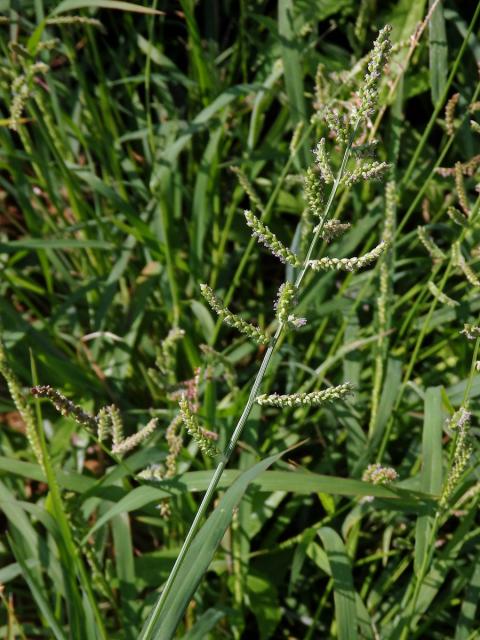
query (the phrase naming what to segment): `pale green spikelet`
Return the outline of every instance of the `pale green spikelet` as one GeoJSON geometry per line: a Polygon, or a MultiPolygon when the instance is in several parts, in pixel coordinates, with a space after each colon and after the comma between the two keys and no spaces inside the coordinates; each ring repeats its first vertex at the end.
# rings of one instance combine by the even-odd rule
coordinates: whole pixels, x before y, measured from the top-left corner
{"type": "Polygon", "coordinates": [[[479,338],[480,338],[480,326],[475,325],[467,323],[464,323],[464,329],[459,332],[463,334],[468,338],[466,339],[473,340],[479,338]]]}
{"type": "Polygon", "coordinates": [[[25,425],[25,433],[30,446],[37,461],[40,466],[45,470],[42,450],[35,417],[33,411],[27,402],[26,398],[22,390],[20,382],[8,363],[7,356],[3,343],[0,340],[0,373],[4,378],[13,401],[25,425]]]}
{"type": "Polygon", "coordinates": [[[470,120],[470,126],[473,132],[480,134],[480,124],[474,120],[470,120]]]}
{"type": "Polygon", "coordinates": [[[119,455],[123,454],[135,448],[144,441],[154,432],[157,427],[158,423],[157,419],[150,420],[148,424],[136,433],[115,443],[112,448],[112,453],[119,455]]]}
{"type": "Polygon", "coordinates": [[[323,390],[306,393],[299,393],[282,395],[274,394],[269,395],[263,394],[257,397],[256,401],[259,405],[266,406],[270,406],[284,408],[292,408],[306,406],[313,406],[318,407],[330,402],[343,399],[352,392],[352,384],[345,383],[340,385],[323,390]]]}
{"type": "Polygon", "coordinates": [[[44,398],[48,398],[60,414],[64,416],[73,418],[78,424],[86,427],[96,432],[97,428],[97,420],[95,416],[87,412],[67,398],[57,390],[48,385],[38,385],[31,388],[31,393],[35,396],[44,398]]]}
{"type": "Polygon", "coordinates": [[[45,23],[50,26],[55,26],[53,25],[62,26],[77,25],[88,26],[92,26],[103,30],[103,24],[97,19],[80,16],[58,16],[60,17],[48,18],[45,23]]]}
{"type": "Polygon", "coordinates": [[[320,236],[327,244],[344,233],[351,227],[351,223],[342,223],[335,219],[332,220],[328,220],[323,226],[318,225],[314,228],[314,232],[320,231],[320,236]]]}
{"type": "Polygon", "coordinates": [[[433,261],[441,261],[446,258],[445,254],[432,239],[426,232],[425,227],[419,226],[417,229],[417,234],[419,239],[429,254],[433,261]]]}
{"type": "Polygon", "coordinates": [[[469,283],[476,287],[480,287],[480,281],[479,279],[468,264],[463,256],[459,242],[455,242],[452,246],[452,258],[455,265],[462,271],[469,283]]]}
{"type": "Polygon", "coordinates": [[[447,208],[447,214],[452,221],[461,226],[466,226],[468,218],[465,214],[452,205],[447,208]]]}
{"type": "Polygon", "coordinates": [[[318,175],[312,167],[309,167],[306,172],[304,183],[305,198],[311,215],[321,218],[323,211],[323,183],[318,175]]]}
{"type": "Polygon", "coordinates": [[[213,310],[219,315],[226,324],[235,328],[252,339],[259,344],[269,344],[269,338],[258,328],[244,320],[230,311],[214,293],[212,289],[207,284],[200,284],[201,293],[213,310]]]}
{"type": "Polygon", "coordinates": [[[454,307],[459,306],[459,303],[448,296],[439,289],[438,288],[433,281],[428,281],[428,288],[431,294],[442,304],[444,304],[449,307],[454,307]]]}
{"type": "Polygon", "coordinates": [[[107,407],[102,407],[99,411],[97,415],[97,436],[100,443],[104,442],[107,438],[110,433],[111,427],[111,420],[110,413],[107,407]]]}
{"type": "Polygon", "coordinates": [[[464,213],[468,216],[470,212],[463,176],[463,167],[462,163],[458,162],[455,165],[455,181],[456,191],[459,203],[464,213]]]}
{"type": "Polygon", "coordinates": [[[347,171],[342,178],[342,183],[347,186],[351,186],[359,181],[370,180],[376,180],[381,179],[387,169],[389,169],[391,165],[386,162],[374,161],[370,163],[362,163],[352,171],[347,171]]]}
{"type": "Polygon", "coordinates": [[[304,121],[300,120],[295,127],[292,136],[289,147],[290,154],[293,155],[297,152],[302,134],[304,129],[304,121]]]}
{"type": "Polygon", "coordinates": [[[298,290],[292,282],[285,282],[280,287],[277,295],[277,299],[274,305],[278,322],[285,324],[289,327],[295,329],[305,325],[307,319],[296,317],[292,312],[296,304],[298,290]]]}
{"type": "Polygon", "coordinates": [[[315,271],[323,270],[354,271],[367,267],[377,260],[387,248],[387,243],[381,241],[376,247],[367,253],[360,257],[344,258],[338,259],[340,258],[325,257],[317,260],[311,260],[308,265],[315,271]]]}
{"type": "Polygon", "coordinates": [[[262,202],[251,182],[247,177],[244,171],[239,167],[234,166],[229,169],[236,175],[239,182],[244,191],[247,195],[250,201],[252,206],[257,209],[261,213],[263,213],[264,209],[262,202]]]}
{"type": "Polygon", "coordinates": [[[455,110],[456,106],[460,97],[460,93],[454,93],[448,101],[445,107],[445,124],[448,136],[453,136],[455,132],[455,122],[454,124],[455,110]]]}
{"type": "Polygon", "coordinates": [[[179,412],[171,421],[166,431],[166,439],[168,447],[168,453],[165,464],[166,464],[165,478],[172,478],[176,475],[177,467],[177,459],[180,453],[183,443],[182,435],[178,435],[178,430],[182,422],[182,417],[179,412]]]}
{"type": "Polygon", "coordinates": [[[112,435],[113,449],[120,445],[123,440],[123,421],[119,410],[116,406],[112,404],[108,408],[111,420],[112,435]]]}
{"type": "Polygon", "coordinates": [[[443,488],[439,503],[440,509],[445,509],[454,490],[467,466],[473,450],[470,434],[470,427],[469,423],[471,418],[471,413],[463,407],[456,411],[448,422],[448,428],[456,432],[456,438],[452,465],[443,488]]]}
{"type": "Polygon", "coordinates": [[[325,183],[329,184],[334,182],[334,176],[330,164],[330,159],[329,159],[325,144],[325,138],[321,138],[314,150],[314,154],[323,179],[325,183]]]}
{"type": "Polygon", "coordinates": [[[322,108],[322,116],[326,123],[330,131],[341,144],[348,144],[349,140],[350,132],[348,124],[339,114],[338,112],[328,107],[322,108]]]}
{"type": "Polygon", "coordinates": [[[281,241],[279,241],[275,234],[265,225],[249,210],[245,210],[244,213],[247,224],[252,230],[252,234],[258,241],[260,243],[267,247],[272,254],[285,264],[287,263],[295,267],[299,266],[300,262],[298,258],[289,248],[285,247],[281,241]]]}
{"type": "Polygon", "coordinates": [[[390,57],[391,49],[390,35],[392,28],[390,25],[386,25],[379,33],[375,41],[368,65],[368,70],[363,83],[358,93],[359,106],[352,109],[351,118],[353,122],[359,122],[370,117],[375,110],[378,101],[379,83],[383,69],[390,57]]]}
{"type": "Polygon", "coordinates": [[[200,427],[196,416],[192,411],[186,398],[182,398],[179,403],[181,416],[184,424],[187,430],[204,454],[213,457],[219,453],[217,448],[213,443],[210,433],[200,427]]]}
{"type": "Polygon", "coordinates": [[[137,474],[137,478],[144,480],[155,480],[160,481],[165,478],[164,470],[162,465],[156,464],[158,465],[153,465],[143,470],[137,474]]]}
{"type": "Polygon", "coordinates": [[[379,463],[372,463],[366,468],[362,476],[362,480],[365,482],[369,482],[375,485],[380,485],[385,486],[398,479],[398,473],[391,467],[383,466],[379,463]]]}

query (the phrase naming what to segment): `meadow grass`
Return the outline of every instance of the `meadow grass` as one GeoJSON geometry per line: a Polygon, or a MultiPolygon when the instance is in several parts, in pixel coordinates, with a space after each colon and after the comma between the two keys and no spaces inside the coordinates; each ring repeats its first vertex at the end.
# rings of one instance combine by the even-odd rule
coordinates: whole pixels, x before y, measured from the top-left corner
{"type": "Polygon", "coordinates": [[[0,636],[8,638],[341,638],[478,638],[479,548],[478,407],[478,285],[479,51],[478,6],[444,2],[292,2],[157,2],[140,4],[35,0],[31,3],[1,2],[0,137],[1,372],[0,485],[0,636]],[[360,171],[334,182],[351,139],[328,133],[345,125],[334,116],[361,107],[372,42],[385,24],[391,24],[392,57],[379,83],[379,105],[361,126],[351,154],[371,153],[369,172],[385,171],[381,181],[364,181],[360,171]],[[159,598],[195,516],[197,524],[165,597],[167,611],[159,598]],[[318,175],[324,182],[324,199],[316,218],[318,175]],[[157,602],[160,623],[150,616],[157,602]],[[355,147],[378,141],[373,149],[355,147]]]}

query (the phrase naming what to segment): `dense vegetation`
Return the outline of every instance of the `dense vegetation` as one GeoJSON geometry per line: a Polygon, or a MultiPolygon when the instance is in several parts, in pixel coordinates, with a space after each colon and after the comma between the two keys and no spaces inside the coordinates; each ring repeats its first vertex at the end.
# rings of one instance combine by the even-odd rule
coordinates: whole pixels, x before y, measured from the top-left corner
{"type": "MultiPolygon", "coordinates": [[[[254,405],[214,498],[218,508],[201,533],[182,584],[174,584],[179,638],[294,638],[471,639],[479,637],[480,547],[478,450],[480,309],[479,183],[480,4],[437,0],[277,0],[175,0],[136,4],[102,1],[0,0],[0,340],[0,638],[138,638],[174,563],[218,461],[213,450],[225,449],[282,314],[273,308],[281,283],[297,278],[299,266],[289,254],[304,256],[316,224],[310,175],[325,178],[325,202],[332,187],[317,144],[324,137],[333,173],[340,172],[345,143],[331,134],[333,115],[359,109],[373,41],[384,25],[391,25],[392,56],[378,79],[379,104],[357,131],[356,146],[375,142],[371,161],[382,165],[381,180],[340,182],[328,216],[342,234],[318,245],[313,260],[332,255],[339,261],[380,249],[362,271],[308,271],[297,297],[294,328],[279,338],[261,389],[262,394],[303,394],[329,390],[334,402],[263,401],[254,405]],[[250,208],[276,236],[285,265],[255,241],[242,213],[250,208]],[[231,327],[221,322],[201,294],[232,309],[231,327]],[[209,569],[191,600],[189,592],[202,575],[202,559],[209,569]]],[[[147,638],[170,637],[160,629],[147,638]]]]}

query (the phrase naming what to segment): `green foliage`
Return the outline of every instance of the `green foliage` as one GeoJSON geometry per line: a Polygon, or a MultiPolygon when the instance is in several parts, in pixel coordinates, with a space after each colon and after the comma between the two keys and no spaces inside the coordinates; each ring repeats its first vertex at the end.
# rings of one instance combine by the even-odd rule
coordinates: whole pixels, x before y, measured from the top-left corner
{"type": "Polygon", "coordinates": [[[202,453],[224,452],[244,407],[251,405],[237,446],[226,449],[231,461],[210,496],[216,500],[158,612],[167,625],[149,637],[215,638],[472,638],[477,631],[479,586],[478,457],[479,377],[479,161],[478,3],[352,0],[255,2],[143,2],[42,0],[3,4],[0,19],[0,258],[1,406],[0,451],[0,637],[139,639],[216,470],[219,459],[202,453]],[[392,58],[385,72],[377,76],[389,51],[387,28],[371,55],[371,44],[385,24],[391,24],[392,58]],[[263,358],[277,339],[261,389],[251,387],[263,358]],[[310,264],[301,287],[294,284],[306,259],[310,264]],[[319,242],[311,256],[307,250],[314,234],[319,242]],[[346,165],[343,150],[356,136],[346,165]],[[203,281],[208,301],[198,295],[203,281]]]}

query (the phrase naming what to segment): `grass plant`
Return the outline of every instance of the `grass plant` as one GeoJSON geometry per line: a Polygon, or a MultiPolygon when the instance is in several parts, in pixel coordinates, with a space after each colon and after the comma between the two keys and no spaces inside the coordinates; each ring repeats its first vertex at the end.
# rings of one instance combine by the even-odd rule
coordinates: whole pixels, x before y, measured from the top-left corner
{"type": "Polygon", "coordinates": [[[134,3],[93,0],[0,2],[0,269],[0,419],[0,637],[76,639],[259,638],[472,639],[477,637],[480,547],[478,454],[479,376],[479,78],[478,3],[347,0],[341,2],[188,0],[134,3]]]}

